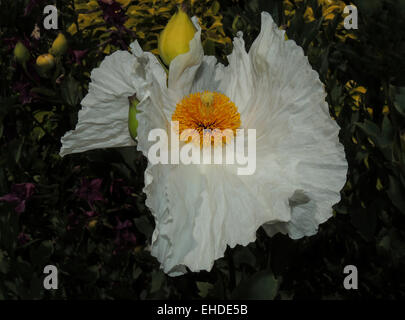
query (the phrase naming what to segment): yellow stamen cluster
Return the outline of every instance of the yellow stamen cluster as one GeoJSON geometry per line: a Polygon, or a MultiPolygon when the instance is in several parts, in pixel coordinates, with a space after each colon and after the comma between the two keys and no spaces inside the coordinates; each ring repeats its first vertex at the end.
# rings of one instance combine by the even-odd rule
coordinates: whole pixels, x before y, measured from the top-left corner
{"type": "Polygon", "coordinates": [[[191,94],[182,99],[176,106],[175,111],[172,116],[172,121],[178,121],[180,137],[185,133],[189,134],[190,131],[194,133],[194,137],[187,140],[186,142],[195,142],[199,143],[201,147],[205,146],[210,143],[215,145],[219,142],[226,143],[230,141],[229,132],[235,137],[236,131],[241,125],[240,115],[235,105],[228,97],[221,93],[205,91],[191,94]],[[204,139],[206,143],[204,145],[204,139]]]}

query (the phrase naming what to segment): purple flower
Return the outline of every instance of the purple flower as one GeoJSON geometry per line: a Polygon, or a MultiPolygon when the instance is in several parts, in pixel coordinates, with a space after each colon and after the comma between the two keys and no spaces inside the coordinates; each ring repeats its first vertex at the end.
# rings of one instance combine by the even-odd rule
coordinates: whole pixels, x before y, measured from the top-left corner
{"type": "Polygon", "coordinates": [[[24,11],[24,16],[26,16],[31,13],[32,9],[36,6],[40,4],[40,3],[44,1],[42,0],[30,0],[26,7],[24,11]]]}
{"type": "Polygon", "coordinates": [[[26,201],[31,197],[34,192],[35,185],[32,183],[23,183],[19,184],[13,184],[11,188],[11,193],[7,194],[2,197],[0,197],[0,201],[3,201],[16,204],[15,211],[15,212],[20,213],[24,212],[26,207],[26,201]]]}
{"type": "Polygon", "coordinates": [[[87,201],[91,207],[95,201],[104,201],[104,199],[100,190],[102,182],[102,179],[96,178],[98,179],[92,179],[91,181],[85,178],[82,181],[80,188],[76,190],[76,194],[79,198],[87,201]]]}
{"type": "Polygon", "coordinates": [[[68,223],[66,229],[69,231],[73,229],[73,228],[79,224],[79,220],[76,214],[72,211],[67,215],[68,223]]]}
{"type": "Polygon", "coordinates": [[[19,81],[14,84],[13,87],[12,87],[15,92],[19,93],[19,99],[20,103],[25,104],[27,104],[31,102],[34,95],[30,93],[31,87],[30,83],[26,82],[23,82],[19,81]]]}
{"type": "Polygon", "coordinates": [[[103,11],[103,17],[105,21],[106,22],[118,28],[119,29],[121,29],[128,17],[126,16],[124,11],[120,5],[120,4],[112,0],[104,1],[103,0],[99,0],[99,4],[101,8],[103,11]]]}
{"type": "Polygon", "coordinates": [[[136,242],[136,238],[134,234],[130,231],[127,229],[126,229],[120,233],[119,236],[120,238],[119,243],[123,243],[126,245],[134,245],[136,242]]]}
{"type": "Polygon", "coordinates": [[[132,226],[132,223],[128,220],[123,221],[125,222],[121,222],[117,217],[117,227],[116,225],[115,229],[120,231],[128,228],[132,226]]]}
{"type": "Polygon", "coordinates": [[[25,232],[20,232],[17,238],[19,244],[22,245],[26,244],[30,239],[30,236],[24,233],[25,232]]]}
{"type": "Polygon", "coordinates": [[[111,195],[119,201],[123,201],[126,197],[130,196],[133,192],[133,188],[124,184],[124,180],[122,179],[114,179],[111,184],[109,190],[111,195]]]}
{"type": "Polygon", "coordinates": [[[93,216],[97,215],[97,212],[93,210],[89,211],[84,212],[85,215],[89,217],[93,217],[93,216]]]}
{"type": "Polygon", "coordinates": [[[71,52],[73,56],[72,62],[73,62],[80,65],[82,64],[82,60],[87,53],[89,51],[86,49],[84,50],[72,50],[71,52]]]}
{"type": "Polygon", "coordinates": [[[132,223],[128,220],[126,220],[123,222],[120,221],[119,218],[115,218],[117,219],[117,224],[115,228],[116,232],[116,237],[114,241],[117,247],[121,250],[131,246],[135,245],[136,241],[136,237],[134,233],[130,230],[130,227],[132,227],[132,223]]]}

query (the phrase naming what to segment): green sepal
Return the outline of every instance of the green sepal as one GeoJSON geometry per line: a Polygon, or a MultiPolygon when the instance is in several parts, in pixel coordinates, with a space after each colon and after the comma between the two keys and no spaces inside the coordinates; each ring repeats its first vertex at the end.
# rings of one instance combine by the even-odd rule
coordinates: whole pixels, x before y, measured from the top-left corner
{"type": "Polygon", "coordinates": [[[132,99],[130,99],[129,111],[128,120],[128,126],[129,132],[131,136],[135,141],[137,136],[138,121],[136,118],[137,110],[136,108],[140,101],[135,98],[132,99]]]}

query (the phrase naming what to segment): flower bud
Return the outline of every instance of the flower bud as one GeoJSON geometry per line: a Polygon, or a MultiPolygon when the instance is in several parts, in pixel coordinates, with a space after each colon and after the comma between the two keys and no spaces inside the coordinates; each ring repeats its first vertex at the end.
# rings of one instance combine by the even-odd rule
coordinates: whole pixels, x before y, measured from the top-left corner
{"type": "Polygon", "coordinates": [[[37,57],[36,64],[41,71],[46,72],[50,70],[54,67],[55,63],[55,58],[50,54],[43,54],[37,57]]]}
{"type": "Polygon", "coordinates": [[[15,47],[14,50],[14,56],[17,62],[21,64],[25,64],[29,59],[30,58],[30,54],[27,48],[20,42],[18,42],[15,47]]]}
{"type": "Polygon", "coordinates": [[[97,219],[93,220],[91,220],[88,224],[88,228],[90,229],[94,229],[94,228],[97,224],[97,219]]]}
{"type": "Polygon", "coordinates": [[[55,56],[59,56],[63,55],[66,51],[68,46],[67,45],[67,41],[65,37],[62,33],[59,33],[55,40],[54,41],[51,48],[49,49],[49,53],[50,53],[55,56]]]}
{"type": "Polygon", "coordinates": [[[180,7],[177,12],[171,17],[168,23],[164,29],[161,33],[158,40],[158,48],[159,54],[165,64],[169,65],[172,60],[179,55],[185,53],[189,51],[189,43],[195,35],[196,29],[193,24],[191,20],[185,11],[180,7]]]}
{"type": "Polygon", "coordinates": [[[136,108],[139,102],[136,98],[131,98],[133,99],[130,99],[129,113],[128,118],[128,127],[131,137],[135,140],[137,136],[138,120],[137,122],[136,116],[137,110],[136,108]]]}

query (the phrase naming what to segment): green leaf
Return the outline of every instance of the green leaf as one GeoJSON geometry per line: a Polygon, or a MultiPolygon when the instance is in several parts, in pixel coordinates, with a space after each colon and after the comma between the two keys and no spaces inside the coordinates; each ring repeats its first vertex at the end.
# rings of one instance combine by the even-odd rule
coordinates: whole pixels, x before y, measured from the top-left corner
{"type": "Polygon", "coordinates": [[[132,276],[133,280],[137,280],[142,273],[142,269],[141,268],[136,266],[135,264],[133,267],[133,271],[132,276]]]}
{"type": "Polygon", "coordinates": [[[245,264],[254,267],[256,263],[256,258],[255,256],[248,247],[239,247],[234,249],[233,259],[236,267],[238,268],[242,265],[245,264]]]}
{"type": "Polygon", "coordinates": [[[19,144],[15,154],[15,162],[17,163],[21,162],[20,161],[22,150],[24,143],[24,138],[23,141],[19,144]]]}
{"type": "Polygon", "coordinates": [[[405,87],[397,87],[397,93],[395,97],[395,101],[394,104],[395,108],[401,115],[405,117],[405,87]]]}
{"type": "Polygon", "coordinates": [[[41,268],[45,267],[46,265],[51,264],[50,257],[52,255],[53,251],[53,245],[51,241],[50,240],[46,240],[37,246],[32,248],[30,252],[31,257],[31,261],[37,266],[41,268]]]}
{"type": "Polygon", "coordinates": [[[370,137],[374,138],[378,138],[380,135],[380,129],[377,124],[368,120],[365,120],[364,123],[357,123],[356,125],[362,129],[364,133],[365,133],[370,137]]]}
{"type": "Polygon", "coordinates": [[[136,228],[143,234],[147,237],[150,238],[152,234],[154,229],[149,220],[146,216],[143,216],[139,218],[135,218],[134,221],[136,228]]]}
{"type": "Polygon", "coordinates": [[[275,278],[272,272],[268,270],[264,270],[266,271],[261,271],[255,274],[251,277],[247,279],[242,281],[232,294],[232,298],[235,299],[264,300],[273,300],[277,295],[280,284],[281,281],[275,278]]]}
{"type": "Polygon", "coordinates": [[[203,48],[206,55],[215,55],[215,43],[214,41],[210,39],[206,39],[203,43],[203,48]]]}
{"type": "Polygon", "coordinates": [[[33,93],[37,93],[45,96],[52,97],[56,96],[56,92],[52,90],[46,88],[40,87],[35,87],[30,90],[32,94],[33,93]]]}
{"type": "Polygon", "coordinates": [[[63,101],[69,105],[70,106],[76,106],[79,102],[81,98],[81,92],[79,83],[70,75],[68,75],[65,79],[61,85],[61,93],[63,101]]]}
{"type": "Polygon", "coordinates": [[[159,270],[159,271],[154,272],[152,275],[151,288],[150,293],[154,293],[160,290],[162,286],[165,279],[165,276],[163,272],[159,270]]]}
{"type": "Polygon", "coordinates": [[[398,180],[398,179],[391,175],[389,177],[389,186],[387,192],[388,195],[394,205],[404,214],[405,214],[405,201],[404,197],[405,191],[398,180]]]}
{"type": "Polygon", "coordinates": [[[196,282],[197,287],[199,290],[199,295],[203,298],[207,297],[207,296],[210,291],[214,286],[214,285],[208,282],[196,282]]]}
{"type": "Polygon", "coordinates": [[[211,6],[212,14],[215,15],[217,14],[220,9],[220,5],[218,1],[214,1],[211,6]]]}
{"type": "Polygon", "coordinates": [[[382,128],[381,131],[377,124],[369,120],[365,120],[364,123],[358,123],[356,124],[375,144],[380,150],[383,154],[387,160],[392,161],[392,153],[394,137],[394,131],[391,123],[388,117],[386,115],[383,120],[382,128]]]}
{"type": "Polygon", "coordinates": [[[378,11],[381,10],[382,2],[383,1],[377,0],[357,0],[358,8],[359,6],[359,11],[363,13],[368,15],[372,15],[378,11]]]}
{"type": "Polygon", "coordinates": [[[0,217],[0,243],[3,249],[7,250],[8,252],[12,252],[16,245],[16,242],[19,231],[19,215],[15,213],[13,209],[10,209],[5,212],[1,212],[0,217]]]}
{"type": "Polygon", "coordinates": [[[14,273],[19,275],[20,276],[25,280],[31,279],[32,278],[33,270],[33,265],[24,260],[23,260],[20,255],[16,260],[12,262],[11,269],[14,273]]]}
{"type": "Polygon", "coordinates": [[[352,211],[350,216],[352,224],[356,227],[361,235],[367,240],[371,240],[374,236],[376,227],[377,219],[376,215],[375,210],[367,210],[358,209],[352,211]]]}
{"type": "Polygon", "coordinates": [[[9,264],[7,260],[8,260],[6,255],[7,253],[0,250],[0,273],[7,274],[7,273],[9,270],[9,264]]]}
{"type": "Polygon", "coordinates": [[[38,275],[34,274],[33,274],[30,284],[29,297],[26,298],[31,299],[38,299],[42,296],[43,290],[43,284],[41,280],[42,280],[38,275]]]}

